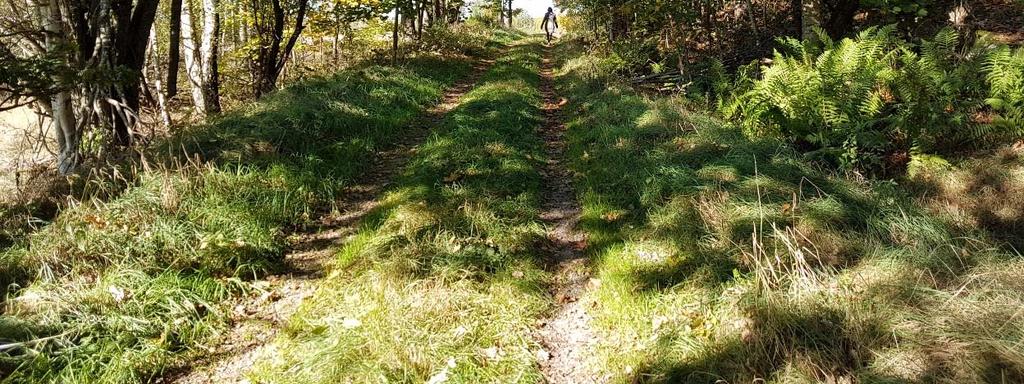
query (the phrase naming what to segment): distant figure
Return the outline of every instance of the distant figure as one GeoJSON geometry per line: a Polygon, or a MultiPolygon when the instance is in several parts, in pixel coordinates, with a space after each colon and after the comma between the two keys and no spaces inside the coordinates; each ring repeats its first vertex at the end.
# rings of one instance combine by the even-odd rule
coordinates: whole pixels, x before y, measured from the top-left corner
{"type": "Polygon", "coordinates": [[[554,32],[558,28],[558,24],[556,15],[552,7],[549,7],[546,13],[543,18],[541,29],[545,31],[548,44],[550,43],[553,37],[554,32]]]}

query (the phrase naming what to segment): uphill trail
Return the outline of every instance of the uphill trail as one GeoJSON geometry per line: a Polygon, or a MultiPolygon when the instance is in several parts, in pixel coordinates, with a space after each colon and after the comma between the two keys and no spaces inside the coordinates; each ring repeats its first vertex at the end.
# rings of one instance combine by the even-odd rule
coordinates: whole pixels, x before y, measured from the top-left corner
{"type": "Polygon", "coordinates": [[[540,134],[544,141],[548,159],[543,170],[543,209],[540,218],[549,225],[546,243],[543,248],[550,269],[554,274],[552,292],[557,306],[549,318],[542,320],[535,336],[544,349],[538,352],[538,358],[542,372],[547,382],[555,384],[569,383],[582,384],[602,382],[593,371],[589,363],[596,343],[595,334],[591,327],[591,318],[587,310],[587,293],[597,281],[592,279],[589,261],[584,251],[588,245],[586,235],[577,228],[581,217],[581,211],[572,182],[573,177],[563,164],[565,157],[565,126],[562,122],[561,107],[567,102],[556,94],[554,83],[554,73],[550,46],[546,46],[541,71],[542,81],[541,90],[544,100],[544,121],[540,134]]]}
{"type": "Polygon", "coordinates": [[[476,87],[481,77],[495,62],[490,59],[480,59],[475,65],[472,73],[446,90],[441,100],[410,125],[409,131],[401,141],[378,153],[367,165],[367,171],[342,193],[333,212],[324,214],[312,228],[296,231],[290,238],[290,250],[284,259],[284,271],[251,284],[255,291],[235,305],[231,320],[233,324],[219,345],[210,349],[208,354],[196,365],[166,375],[161,382],[183,384],[216,383],[221,384],[251,383],[245,376],[255,363],[273,355],[271,341],[283,329],[304,300],[312,295],[325,277],[335,254],[359,229],[362,219],[380,205],[380,199],[395,177],[436,125],[443,121],[446,115],[458,106],[464,95],[476,87]]]}

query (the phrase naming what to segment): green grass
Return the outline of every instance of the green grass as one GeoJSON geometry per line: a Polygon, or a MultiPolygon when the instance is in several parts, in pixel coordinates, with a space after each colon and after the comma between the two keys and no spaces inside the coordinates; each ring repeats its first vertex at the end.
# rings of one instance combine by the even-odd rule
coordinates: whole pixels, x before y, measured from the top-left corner
{"type": "Polygon", "coordinates": [[[109,201],[87,200],[64,210],[54,222],[15,247],[0,254],[5,281],[15,285],[0,318],[0,375],[4,382],[103,383],[147,382],[201,354],[225,327],[231,300],[250,290],[247,280],[281,269],[286,245],[285,235],[290,227],[308,222],[315,214],[329,210],[338,192],[364,169],[365,160],[406,133],[413,119],[441,97],[443,88],[471,71],[470,60],[420,56],[398,68],[364,65],[331,76],[300,82],[242,110],[231,112],[207,125],[190,128],[174,136],[150,155],[151,170],[140,173],[134,185],[109,201]]]}
{"type": "Polygon", "coordinates": [[[558,74],[560,91],[567,99],[569,155],[584,213],[581,224],[590,237],[590,251],[599,285],[585,300],[592,303],[600,343],[595,365],[615,382],[773,382],[1016,382],[1024,380],[1024,322],[1018,314],[1023,295],[1015,278],[1024,264],[989,232],[959,225],[921,204],[925,198],[909,195],[907,186],[892,182],[859,180],[821,170],[780,140],[746,137],[739,128],[696,109],[683,97],[652,97],[640,95],[605,74],[603,59],[568,43],[557,49],[563,64],[558,74]]]}
{"type": "Polygon", "coordinates": [[[544,229],[538,221],[540,174],[544,151],[535,130],[541,123],[538,67],[540,59],[538,42],[529,40],[512,46],[483,77],[479,86],[469,92],[418,150],[380,207],[340,252],[333,272],[312,298],[306,301],[275,343],[276,354],[266,357],[252,374],[255,381],[280,383],[421,382],[445,375],[448,383],[509,382],[533,383],[542,381],[533,356],[536,346],[529,333],[538,317],[548,309],[550,299],[545,289],[547,278],[534,245],[543,237],[544,229]]]}

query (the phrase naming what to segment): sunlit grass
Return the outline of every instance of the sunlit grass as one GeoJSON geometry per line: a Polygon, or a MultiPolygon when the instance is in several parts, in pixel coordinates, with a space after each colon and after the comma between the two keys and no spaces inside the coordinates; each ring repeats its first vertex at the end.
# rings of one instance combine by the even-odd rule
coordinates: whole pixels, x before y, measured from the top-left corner
{"type": "Polygon", "coordinates": [[[997,168],[951,178],[940,172],[921,173],[921,188],[947,192],[936,201],[910,195],[905,185],[849,178],[821,170],[784,143],[771,139],[746,137],[729,123],[697,110],[682,97],[641,96],[608,75],[602,57],[570,44],[560,46],[559,89],[571,102],[567,105],[571,166],[580,176],[577,183],[599,284],[588,298],[600,338],[597,365],[616,382],[949,382],[1015,382],[1024,379],[1023,321],[1015,314],[1023,297],[1004,276],[1021,267],[1019,260],[965,213],[983,207],[1016,217],[1008,207],[1019,192],[1008,192],[1016,157],[997,168]],[[964,180],[980,179],[990,176],[982,199],[967,194],[964,180]]]}
{"type": "Polygon", "coordinates": [[[380,220],[363,229],[338,255],[339,263],[329,279],[291,320],[289,333],[275,341],[276,356],[271,357],[254,372],[256,380],[280,383],[388,382],[420,382],[443,377],[449,382],[539,382],[541,378],[535,363],[536,346],[529,333],[538,317],[548,308],[547,275],[540,267],[540,256],[534,246],[544,233],[537,219],[540,177],[537,170],[545,155],[534,130],[541,123],[538,66],[540,59],[537,43],[530,41],[513,46],[435,130],[434,135],[420,147],[387,197],[380,220]]]}
{"type": "Polygon", "coordinates": [[[195,357],[209,353],[227,327],[231,304],[252,290],[247,281],[280,270],[287,245],[285,235],[290,226],[304,223],[329,210],[340,190],[365,169],[365,159],[406,134],[410,122],[441,97],[443,88],[471,70],[470,60],[422,56],[399,68],[365,65],[327,77],[303,81],[205,125],[182,130],[148,154],[148,170],[141,173],[131,187],[113,199],[81,201],[64,210],[54,222],[0,256],[5,282],[13,284],[0,321],[0,373],[5,382],[102,383],[150,382],[195,357]]]}

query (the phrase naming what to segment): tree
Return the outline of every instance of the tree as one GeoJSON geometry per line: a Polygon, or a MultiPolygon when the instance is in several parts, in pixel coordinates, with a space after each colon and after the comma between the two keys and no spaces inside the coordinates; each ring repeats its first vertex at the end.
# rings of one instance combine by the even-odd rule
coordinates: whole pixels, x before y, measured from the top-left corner
{"type": "Polygon", "coordinates": [[[140,82],[150,30],[153,24],[159,0],[138,0],[134,3],[126,0],[100,0],[96,17],[89,19],[88,9],[84,7],[76,8],[79,13],[70,19],[86,21],[76,27],[85,38],[79,38],[80,45],[83,41],[94,41],[91,61],[98,61],[100,70],[107,69],[119,73],[122,77],[116,78],[106,90],[100,92],[100,100],[107,102],[103,104],[103,119],[112,129],[115,143],[122,146],[130,145],[132,141],[132,131],[137,121],[137,112],[140,106],[140,82]]]}
{"type": "MultiPolygon", "coordinates": [[[[44,98],[40,99],[43,107],[51,114],[54,134],[57,140],[58,149],[57,153],[58,169],[61,174],[69,174],[79,163],[79,149],[82,131],[77,122],[75,115],[71,94],[68,89],[59,89],[48,99],[44,98]]],[[[47,54],[58,56],[62,56],[67,44],[63,27],[63,17],[57,0],[41,0],[36,4],[42,24],[46,33],[45,44],[47,54]]],[[[55,83],[60,83],[61,79],[54,78],[55,83]]]]}
{"type": "Polygon", "coordinates": [[[199,48],[199,55],[201,59],[201,71],[202,75],[201,88],[204,106],[203,111],[208,115],[221,112],[219,89],[220,89],[218,63],[220,36],[220,18],[217,7],[217,0],[202,0],[203,6],[203,26],[202,41],[199,48]]]}
{"type": "Polygon", "coordinates": [[[294,12],[288,12],[279,0],[252,0],[252,6],[251,10],[254,22],[253,26],[259,42],[250,69],[253,80],[254,96],[259,97],[276,89],[276,83],[300,35],[305,27],[305,19],[309,0],[296,0],[294,12]],[[287,40],[284,39],[286,22],[290,13],[294,20],[292,30],[287,40]]]}
{"type": "Polygon", "coordinates": [[[815,29],[822,27],[824,10],[823,9],[824,6],[821,0],[801,0],[799,9],[801,24],[801,34],[803,39],[807,41],[817,41],[817,36],[815,29]]]}
{"type": "Polygon", "coordinates": [[[183,7],[181,26],[185,48],[185,58],[186,70],[191,86],[191,92],[194,106],[198,113],[208,116],[220,112],[219,90],[218,55],[220,20],[217,10],[216,0],[202,0],[202,31],[199,45],[195,42],[191,1],[183,7]]]}
{"type": "Polygon", "coordinates": [[[168,40],[169,40],[167,76],[167,98],[170,99],[177,95],[177,85],[180,60],[180,49],[182,21],[182,0],[171,0],[170,7],[170,16],[168,40]]]}

